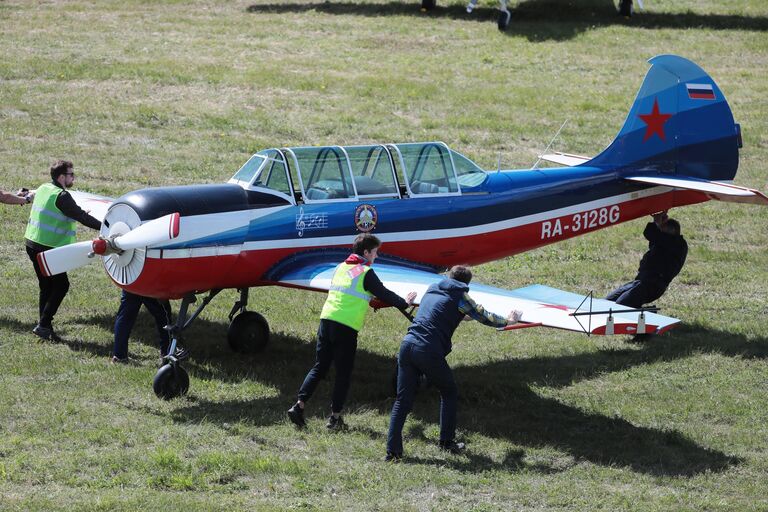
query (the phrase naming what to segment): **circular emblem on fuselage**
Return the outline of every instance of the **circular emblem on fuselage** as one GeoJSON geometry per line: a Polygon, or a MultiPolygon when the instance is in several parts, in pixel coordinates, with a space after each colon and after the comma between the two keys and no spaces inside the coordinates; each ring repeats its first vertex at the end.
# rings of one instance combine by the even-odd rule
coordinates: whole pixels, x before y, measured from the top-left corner
{"type": "Polygon", "coordinates": [[[354,219],[357,230],[364,232],[370,232],[376,227],[378,216],[376,209],[373,205],[363,204],[356,207],[354,219]]]}

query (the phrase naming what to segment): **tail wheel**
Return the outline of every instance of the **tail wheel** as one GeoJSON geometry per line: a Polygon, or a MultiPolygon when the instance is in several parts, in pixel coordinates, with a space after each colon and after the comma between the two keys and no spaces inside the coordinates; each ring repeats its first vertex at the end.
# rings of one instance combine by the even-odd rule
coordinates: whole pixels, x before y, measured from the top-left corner
{"type": "Polygon", "coordinates": [[[168,400],[187,394],[189,387],[189,376],[186,370],[182,367],[178,365],[166,364],[159,369],[154,378],[153,387],[155,394],[162,399],[168,400]]]}
{"type": "Polygon", "coordinates": [[[237,315],[230,324],[227,337],[228,342],[233,351],[241,353],[255,353],[263,351],[269,341],[270,333],[269,326],[265,318],[257,312],[246,311],[237,315]]]}

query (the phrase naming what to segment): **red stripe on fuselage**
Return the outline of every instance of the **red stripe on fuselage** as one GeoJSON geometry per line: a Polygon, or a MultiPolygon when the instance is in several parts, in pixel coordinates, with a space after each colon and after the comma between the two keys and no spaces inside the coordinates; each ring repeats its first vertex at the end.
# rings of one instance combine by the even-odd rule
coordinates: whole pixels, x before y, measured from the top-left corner
{"type": "MultiPolygon", "coordinates": [[[[598,223],[591,227],[589,212],[612,208],[610,206],[587,210],[587,224],[584,229],[574,230],[574,217],[583,217],[583,212],[557,217],[507,229],[459,237],[384,243],[380,252],[416,262],[447,268],[457,264],[475,265],[500,259],[563,240],[674,207],[698,203],[709,200],[703,193],[677,190],[671,192],[627,201],[620,203],[618,219],[614,222],[598,223]],[[547,222],[553,227],[559,220],[561,232],[554,234],[550,227],[550,236],[543,237],[543,224],[547,222]]],[[[177,299],[190,292],[201,292],[216,288],[242,288],[273,284],[264,280],[263,275],[277,263],[294,253],[307,251],[319,247],[283,248],[246,251],[236,255],[204,256],[191,258],[146,258],[142,273],[137,280],[124,288],[134,293],[145,296],[177,299]]],[[[355,234],[350,232],[350,242],[355,234]]]]}

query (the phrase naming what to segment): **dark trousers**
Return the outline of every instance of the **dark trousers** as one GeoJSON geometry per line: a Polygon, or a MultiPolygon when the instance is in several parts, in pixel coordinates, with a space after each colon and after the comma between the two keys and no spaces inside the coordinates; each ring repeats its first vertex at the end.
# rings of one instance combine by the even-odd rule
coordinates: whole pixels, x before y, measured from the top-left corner
{"type": "Polygon", "coordinates": [[[351,382],[351,378],[357,346],[358,332],[352,328],[332,320],[321,319],[317,334],[316,359],[315,363],[306,376],[299,390],[298,399],[305,402],[311,398],[318,384],[326,375],[332,363],[335,365],[336,376],[333,388],[331,408],[333,413],[340,413],[344,406],[351,382]]]}
{"type": "Polygon", "coordinates": [[[633,308],[639,308],[656,300],[662,296],[667,287],[667,283],[654,279],[637,279],[621,286],[607,295],[605,299],[633,308]]]}
{"type": "Polygon", "coordinates": [[[166,300],[162,302],[156,299],[141,296],[122,290],[120,305],[116,317],[114,329],[114,342],[113,355],[121,359],[127,358],[128,352],[128,340],[142,304],[145,306],[154,319],[159,338],[161,356],[165,356],[168,351],[170,340],[169,333],[164,327],[172,322],[170,306],[166,300]]]}
{"type": "Polygon", "coordinates": [[[387,453],[402,454],[402,432],[407,415],[411,411],[420,373],[424,375],[429,383],[437,387],[441,395],[440,418],[440,441],[454,441],[456,426],[458,392],[452,372],[444,356],[427,351],[412,343],[404,342],[401,346],[398,358],[398,374],[397,397],[392,409],[387,444],[387,453]]]}
{"type": "Polygon", "coordinates": [[[68,291],[69,287],[69,281],[66,273],[56,275],[48,277],[42,273],[37,260],[37,254],[44,251],[26,247],[27,254],[33,264],[39,285],[39,325],[44,327],[51,328],[53,319],[68,291]]]}

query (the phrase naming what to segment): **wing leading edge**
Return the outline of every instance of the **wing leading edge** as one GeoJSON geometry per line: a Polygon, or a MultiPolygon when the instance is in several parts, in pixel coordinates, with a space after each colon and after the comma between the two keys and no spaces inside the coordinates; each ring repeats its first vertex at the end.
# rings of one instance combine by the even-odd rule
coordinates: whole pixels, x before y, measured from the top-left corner
{"type": "MultiPolygon", "coordinates": [[[[638,312],[621,312],[632,309],[603,299],[587,299],[583,296],[542,285],[536,285],[510,290],[472,283],[470,287],[470,296],[489,311],[505,316],[515,309],[522,311],[522,323],[598,335],[623,334],[660,334],[679,323],[677,319],[645,311],[642,318],[638,312]]],[[[442,275],[388,263],[374,265],[375,272],[386,287],[404,297],[413,290],[417,293],[416,304],[420,303],[422,297],[430,285],[443,279],[442,275]]],[[[289,269],[277,282],[283,286],[296,287],[319,291],[328,291],[335,266],[331,263],[309,263],[289,269]]]]}

